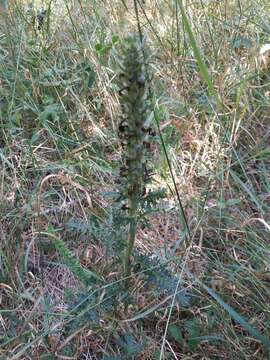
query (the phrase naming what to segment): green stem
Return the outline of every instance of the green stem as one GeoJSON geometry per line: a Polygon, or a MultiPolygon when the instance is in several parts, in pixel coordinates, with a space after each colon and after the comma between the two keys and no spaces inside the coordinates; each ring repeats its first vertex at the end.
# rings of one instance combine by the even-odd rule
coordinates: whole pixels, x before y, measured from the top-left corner
{"type": "Polygon", "coordinates": [[[137,225],[136,215],[137,209],[137,205],[135,201],[132,201],[132,205],[130,211],[130,224],[128,237],[128,241],[124,262],[124,271],[125,281],[126,287],[128,287],[130,283],[131,271],[131,258],[135,242],[137,225]]]}

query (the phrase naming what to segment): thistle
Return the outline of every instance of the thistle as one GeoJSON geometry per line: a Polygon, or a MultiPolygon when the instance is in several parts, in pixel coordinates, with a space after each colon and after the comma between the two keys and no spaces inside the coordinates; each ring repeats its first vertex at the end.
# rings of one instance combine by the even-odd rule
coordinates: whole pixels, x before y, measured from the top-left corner
{"type": "Polygon", "coordinates": [[[118,54],[118,65],[119,69],[118,78],[120,90],[119,91],[119,99],[121,107],[121,113],[119,125],[119,136],[122,147],[122,165],[120,169],[121,184],[120,197],[122,204],[122,209],[126,212],[126,216],[128,220],[129,229],[127,241],[125,246],[124,265],[124,273],[125,277],[129,278],[131,274],[131,257],[134,246],[137,226],[139,218],[139,209],[145,193],[147,166],[147,147],[149,138],[153,133],[150,127],[150,121],[151,117],[149,93],[149,75],[146,62],[146,51],[144,45],[137,36],[129,36],[123,43],[120,54],[118,54]]]}

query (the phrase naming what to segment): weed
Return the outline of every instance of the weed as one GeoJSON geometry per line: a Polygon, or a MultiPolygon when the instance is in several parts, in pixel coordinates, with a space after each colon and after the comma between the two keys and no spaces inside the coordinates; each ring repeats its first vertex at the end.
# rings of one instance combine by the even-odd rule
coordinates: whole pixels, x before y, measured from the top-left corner
{"type": "Polygon", "coordinates": [[[261,59],[270,39],[269,0],[168,2],[148,1],[83,1],[31,1],[0,1],[0,311],[0,359],[70,358],[77,359],[265,359],[269,358],[269,209],[270,171],[269,154],[269,71],[266,55],[261,59]],[[151,138],[153,124],[157,134],[151,138]]]}

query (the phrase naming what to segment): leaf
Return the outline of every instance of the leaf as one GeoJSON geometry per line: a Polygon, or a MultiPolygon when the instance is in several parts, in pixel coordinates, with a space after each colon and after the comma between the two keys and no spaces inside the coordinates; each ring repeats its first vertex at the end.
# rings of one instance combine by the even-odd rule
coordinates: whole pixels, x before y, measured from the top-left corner
{"type": "Polygon", "coordinates": [[[139,355],[140,352],[144,349],[145,345],[143,342],[138,343],[134,337],[134,336],[128,333],[123,336],[116,339],[116,341],[122,349],[123,353],[127,355],[129,360],[131,358],[135,355],[139,355]]]}
{"type": "MultiPolygon", "coordinates": [[[[163,352],[162,355],[164,357],[161,357],[167,360],[172,359],[172,355],[173,356],[171,352],[163,352]]],[[[156,350],[153,355],[154,359],[156,360],[160,360],[161,356],[161,352],[160,350],[156,350]]]]}
{"type": "Polygon", "coordinates": [[[269,352],[270,350],[270,339],[260,333],[258,330],[248,323],[246,319],[244,318],[233,309],[229,304],[225,303],[219,295],[213,290],[206,285],[201,282],[200,281],[201,286],[222,306],[237,323],[238,323],[248,332],[255,338],[259,340],[269,352]]]}
{"type": "Polygon", "coordinates": [[[82,267],[79,261],[74,255],[67,247],[65,243],[60,238],[52,237],[51,236],[51,240],[55,247],[58,252],[63,259],[64,264],[82,281],[87,284],[89,283],[90,279],[102,280],[101,279],[95,272],[89,270],[82,267]]]}
{"type": "Polygon", "coordinates": [[[168,329],[169,333],[180,346],[183,347],[184,343],[184,341],[182,335],[181,328],[174,324],[170,324],[168,329]]]}
{"type": "Polygon", "coordinates": [[[230,169],[229,171],[231,175],[235,182],[239,184],[242,189],[247,193],[250,198],[261,212],[263,213],[264,212],[262,206],[259,202],[254,194],[242,180],[238,177],[237,173],[230,169]]]}
{"type": "Polygon", "coordinates": [[[233,49],[238,49],[245,48],[250,49],[252,47],[252,43],[251,40],[246,37],[240,36],[239,36],[235,38],[232,44],[233,49]]]}
{"type": "Polygon", "coordinates": [[[183,22],[185,27],[187,31],[191,46],[201,74],[204,80],[208,87],[209,93],[215,97],[216,101],[220,104],[221,102],[217,93],[214,87],[212,79],[209,73],[206,65],[202,57],[194,35],[183,5],[182,1],[178,0],[179,8],[180,6],[183,22]]]}
{"type": "Polygon", "coordinates": [[[99,43],[95,45],[95,49],[97,52],[98,53],[101,55],[103,55],[111,49],[111,45],[107,45],[105,44],[103,45],[99,43]]]}
{"type": "Polygon", "coordinates": [[[99,52],[101,51],[103,47],[102,44],[98,43],[95,45],[95,49],[98,53],[99,52]]]}
{"type": "MultiPolygon", "coordinates": [[[[144,311],[143,311],[139,313],[133,317],[129,319],[124,320],[124,322],[133,322],[144,318],[160,308],[161,306],[174,297],[174,294],[172,294],[170,295],[157,304],[154,305],[144,311]]],[[[182,289],[177,292],[177,295],[181,293],[185,292],[185,289],[182,289]]]]}
{"type": "Polygon", "coordinates": [[[59,110],[60,108],[58,104],[52,104],[45,107],[43,112],[40,115],[41,122],[42,121],[55,121],[53,120],[57,119],[59,110]]]}
{"type": "Polygon", "coordinates": [[[113,35],[112,38],[112,44],[115,44],[119,42],[120,37],[117,35],[113,35]]]}
{"type": "Polygon", "coordinates": [[[189,348],[192,352],[196,350],[200,342],[200,330],[199,325],[196,319],[193,319],[188,321],[186,326],[189,332],[188,341],[188,346],[189,348]]]}
{"type": "Polygon", "coordinates": [[[241,203],[240,199],[229,199],[226,201],[222,201],[218,202],[218,207],[221,209],[225,209],[232,206],[241,204],[241,203]]]}
{"type": "Polygon", "coordinates": [[[55,247],[59,254],[62,258],[64,263],[77,277],[79,279],[83,282],[88,285],[90,281],[94,279],[99,281],[103,279],[97,274],[93,271],[91,271],[82,267],[79,261],[74,255],[68,248],[63,240],[58,236],[54,234],[55,230],[51,225],[48,228],[48,232],[40,232],[40,234],[50,237],[52,243],[55,247]]]}

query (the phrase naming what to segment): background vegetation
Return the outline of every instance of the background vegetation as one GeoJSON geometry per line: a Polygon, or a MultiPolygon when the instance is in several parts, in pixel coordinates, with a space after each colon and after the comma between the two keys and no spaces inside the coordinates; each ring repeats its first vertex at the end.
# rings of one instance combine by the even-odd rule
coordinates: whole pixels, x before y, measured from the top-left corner
{"type": "Polygon", "coordinates": [[[261,47],[270,42],[270,5],[268,0],[209,1],[151,0],[141,1],[77,0],[15,1],[0,1],[0,303],[0,358],[8,359],[267,359],[270,347],[270,242],[270,139],[269,98],[270,90],[268,53],[260,54],[261,47]],[[149,142],[150,182],[146,187],[147,201],[138,211],[139,219],[128,287],[124,281],[121,253],[126,243],[127,223],[122,215],[123,205],[116,201],[123,175],[120,170],[124,156],[118,134],[120,115],[118,73],[119,51],[126,35],[141,32],[145,37],[150,56],[147,61],[151,71],[150,97],[152,126],[157,133],[149,142]]]}

